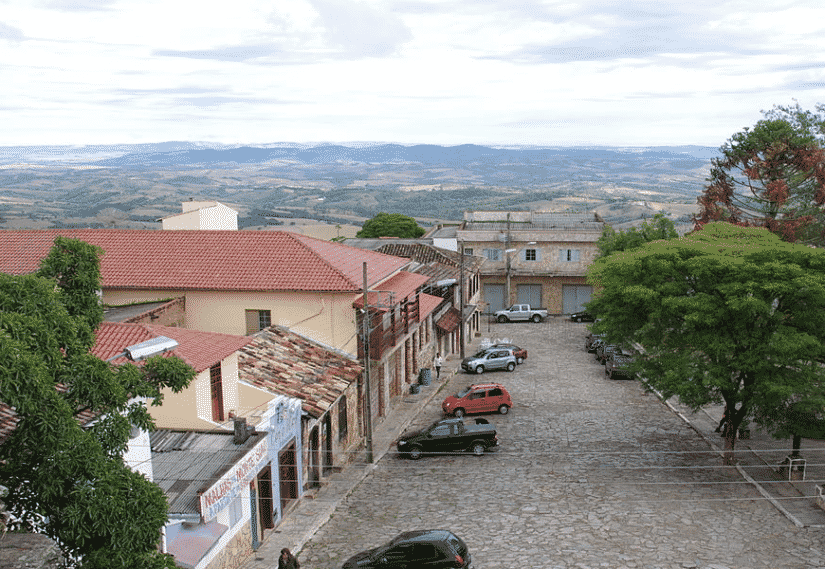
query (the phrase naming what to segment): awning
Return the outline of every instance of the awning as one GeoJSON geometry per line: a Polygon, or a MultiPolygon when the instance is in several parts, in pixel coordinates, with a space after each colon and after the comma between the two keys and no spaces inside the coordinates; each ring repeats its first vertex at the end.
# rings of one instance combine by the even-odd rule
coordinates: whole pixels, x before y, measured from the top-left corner
{"type": "Polygon", "coordinates": [[[436,323],[437,327],[447,333],[452,332],[460,326],[461,318],[460,312],[454,307],[450,307],[440,319],[436,323]]]}

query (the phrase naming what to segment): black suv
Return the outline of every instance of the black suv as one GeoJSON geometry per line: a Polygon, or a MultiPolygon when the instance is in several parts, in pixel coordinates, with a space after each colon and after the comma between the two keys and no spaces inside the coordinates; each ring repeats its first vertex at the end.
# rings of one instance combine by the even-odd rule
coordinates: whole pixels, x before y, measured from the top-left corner
{"type": "Polygon", "coordinates": [[[471,557],[465,542],[447,530],[417,530],[402,533],[385,545],[356,554],[344,563],[343,569],[444,569],[472,569],[471,557]]]}

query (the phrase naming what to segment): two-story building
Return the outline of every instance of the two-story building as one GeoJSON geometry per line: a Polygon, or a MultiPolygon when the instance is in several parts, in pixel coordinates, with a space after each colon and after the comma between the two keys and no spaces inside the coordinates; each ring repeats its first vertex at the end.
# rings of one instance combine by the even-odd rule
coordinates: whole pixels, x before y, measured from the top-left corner
{"type": "Polygon", "coordinates": [[[264,530],[275,527],[302,495],[302,416],[300,400],[240,380],[238,370],[239,351],[253,339],[248,337],[157,325],[103,322],[97,330],[93,354],[116,365],[127,362],[124,349],[161,336],[174,340],[178,344],[166,354],[177,356],[193,367],[197,374],[188,387],[177,393],[164,388],[162,405],[148,407],[158,431],[135,433],[124,459],[126,464],[160,486],[166,495],[170,508],[161,546],[163,551],[173,554],[179,566],[195,569],[235,568],[253,551],[264,538],[264,530]]]}
{"type": "Polygon", "coordinates": [[[447,249],[435,246],[427,238],[413,239],[391,238],[367,239],[346,239],[346,244],[412,260],[411,271],[429,277],[423,288],[426,293],[445,299],[443,303],[437,307],[433,315],[436,333],[435,342],[427,356],[430,361],[436,352],[446,355],[460,353],[460,326],[463,321],[465,344],[480,332],[481,326],[479,267],[484,263],[480,257],[462,256],[453,247],[447,249]],[[463,303],[460,295],[463,291],[463,303]]]}
{"type": "Polygon", "coordinates": [[[597,242],[602,233],[604,222],[595,214],[517,211],[510,212],[475,211],[465,213],[463,222],[456,231],[457,247],[467,255],[479,256],[485,260],[480,270],[482,299],[487,314],[516,303],[527,303],[537,307],[545,307],[550,314],[567,314],[579,311],[592,296],[592,287],[586,283],[586,270],[598,254],[597,242]]]}
{"type": "Polygon", "coordinates": [[[0,231],[0,271],[15,274],[34,272],[58,235],[79,239],[102,248],[101,271],[102,300],[105,305],[123,307],[134,304],[170,300],[168,304],[153,305],[159,322],[174,321],[189,329],[248,336],[275,324],[357,358],[363,358],[363,294],[365,283],[369,291],[367,306],[370,316],[371,406],[373,418],[377,420],[389,413],[394,400],[414,382],[427,356],[424,347],[434,336],[433,312],[444,300],[420,291],[430,277],[410,272],[411,260],[286,232],[276,231],[67,229],[0,231]]]}

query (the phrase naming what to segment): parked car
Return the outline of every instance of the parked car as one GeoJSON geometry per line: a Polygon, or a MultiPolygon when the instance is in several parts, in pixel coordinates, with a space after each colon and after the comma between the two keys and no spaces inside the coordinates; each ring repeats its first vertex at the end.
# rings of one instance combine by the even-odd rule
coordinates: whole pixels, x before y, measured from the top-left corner
{"type": "Polygon", "coordinates": [[[526,359],[528,354],[527,350],[519,347],[513,344],[507,343],[499,343],[490,345],[486,348],[487,350],[492,349],[512,349],[515,356],[517,364],[522,364],[526,359]]]}
{"type": "Polygon", "coordinates": [[[528,304],[516,304],[504,310],[495,311],[494,316],[499,323],[504,323],[514,321],[530,321],[538,323],[547,318],[548,314],[546,308],[533,308],[528,304]]]}
{"type": "Polygon", "coordinates": [[[402,533],[386,544],[357,554],[346,561],[341,569],[455,569],[473,569],[471,555],[464,541],[448,530],[416,530],[402,533]]]}
{"type": "Polygon", "coordinates": [[[466,424],[459,418],[448,418],[436,422],[424,429],[403,434],[396,443],[397,448],[400,455],[416,460],[425,454],[441,454],[470,451],[477,456],[482,456],[487,449],[498,445],[496,428],[485,419],[477,418],[474,423],[466,424]]]}
{"type": "Polygon", "coordinates": [[[581,311],[583,312],[572,313],[570,319],[574,322],[595,322],[595,316],[591,313],[587,311],[581,311]]]}
{"type": "Polygon", "coordinates": [[[611,354],[620,348],[620,346],[616,344],[606,344],[603,340],[598,346],[595,353],[596,358],[600,364],[604,365],[606,361],[610,356],[611,354]]]}
{"type": "Polygon", "coordinates": [[[497,383],[487,383],[485,384],[471,384],[460,392],[446,398],[442,404],[442,409],[445,414],[451,414],[458,418],[462,417],[467,413],[477,413],[498,412],[502,414],[507,414],[512,405],[511,397],[505,387],[497,383]]]}
{"type": "Polygon", "coordinates": [[[590,343],[588,344],[586,339],[584,344],[590,354],[594,354],[598,351],[599,347],[604,345],[604,339],[601,334],[594,334],[590,339],[590,343]]]}
{"type": "Polygon", "coordinates": [[[633,362],[633,354],[622,348],[617,349],[619,350],[614,351],[606,361],[605,364],[605,374],[608,378],[613,379],[618,376],[629,377],[633,377],[633,372],[628,368],[633,362]]]}
{"type": "Polygon", "coordinates": [[[461,366],[465,372],[481,374],[488,370],[505,369],[508,371],[513,371],[517,364],[517,359],[512,349],[488,349],[466,358],[462,361],[461,366]]]}
{"type": "Polygon", "coordinates": [[[590,332],[586,335],[585,344],[585,348],[587,352],[591,353],[595,353],[596,349],[599,346],[595,343],[602,340],[603,335],[590,332]]]}

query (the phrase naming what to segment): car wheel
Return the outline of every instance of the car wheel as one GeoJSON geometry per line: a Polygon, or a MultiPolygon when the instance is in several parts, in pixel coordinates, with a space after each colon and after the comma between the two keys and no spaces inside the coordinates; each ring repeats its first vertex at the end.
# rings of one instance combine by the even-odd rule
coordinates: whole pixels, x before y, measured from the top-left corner
{"type": "Polygon", "coordinates": [[[502,315],[497,318],[497,322],[500,323],[505,323],[509,320],[508,319],[506,316],[502,315]]]}
{"type": "Polygon", "coordinates": [[[483,374],[484,372],[484,366],[482,365],[480,365],[476,367],[475,372],[477,374],[483,374]]]}
{"type": "Polygon", "coordinates": [[[477,442],[472,445],[471,449],[472,453],[476,456],[481,456],[484,454],[485,448],[484,444],[480,443],[481,442],[477,442]]]}
{"type": "Polygon", "coordinates": [[[515,370],[516,364],[512,362],[509,362],[507,366],[507,371],[511,372],[515,370]]]}
{"type": "Polygon", "coordinates": [[[509,407],[506,405],[501,405],[498,410],[500,414],[505,415],[509,412],[509,407]]]}
{"type": "Polygon", "coordinates": [[[462,408],[456,408],[454,412],[454,416],[458,418],[462,418],[465,414],[465,410],[462,408]]]}
{"type": "Polygon", "coordinates": [[[420,447],[418,446],[414,446],[409,449],[408,454],[410,459],[414,460],[418,460],[422,456],[422,452],[420,447]]]}
{"type": "Polygon", "coordinates": [[[517,357],[517,362],[519,365],[523,363],[524,362],[524,358],[519,357],[518,359],[517,357]]]}
{"type": "Polygon", "coordinates": [[[531,317],[532,322],[537,323],[541,322],[542,319],[540,315],[536,314],[531,317]]]}

